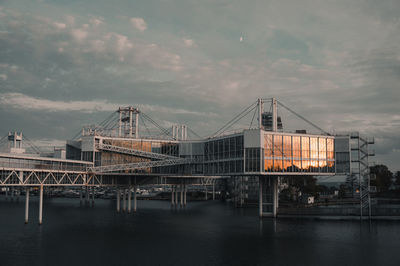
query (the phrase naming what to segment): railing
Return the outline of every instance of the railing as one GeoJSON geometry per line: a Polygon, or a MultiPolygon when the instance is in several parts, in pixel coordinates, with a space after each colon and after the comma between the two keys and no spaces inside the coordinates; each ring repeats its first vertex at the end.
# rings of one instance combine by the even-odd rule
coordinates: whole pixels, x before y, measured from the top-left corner
{"type": "Polygon", "coordinates": [[[153,167],[168,166],[185,164],[194,162],[194,160],[190,159],[179,158],[175,159],[171,159],[155,161],[143,162],[132,163],[102,166],[92,167],[88,168],[88,171],[94,173],[118,172],[120,171],[133,170],[144,169],[153,167]]]}
{"type": "Polygon", "coordinates": [[[117,146],[106,144],[96,144],[96,149],[108,151],[125,154],[141,157],[160,160],[171,159],[175,159],[180,157],[178,157],[172,156],[164,154],[150,152],[144,151],[128,148],[117,146]]]}

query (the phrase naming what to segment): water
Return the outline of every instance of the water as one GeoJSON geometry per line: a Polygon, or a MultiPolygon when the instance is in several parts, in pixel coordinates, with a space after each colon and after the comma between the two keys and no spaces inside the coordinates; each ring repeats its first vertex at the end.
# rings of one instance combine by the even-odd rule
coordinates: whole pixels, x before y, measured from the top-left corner
{"type": "Polygon", "coordinates": [[[21,196],[19,203],[7,201],[0,195],[0,265],[237,265],[400,265],[400,221],[373,221],[372,223],[355,221],[309,220],[295,219],[258,219],[256,209],[235,209],[231,205],[219,202],[190,202],[186,209],[171,210],[169,202],[163,201],[138,201],[138,212],[134,214],[116,214],[114,200],[97,200],[94,208],[79,206],[79,199],[45,199],[43,216],[44,224],[38,227],[38,203],[35,197],[31,198],[30,224],[24,225],[24,200],[21,196]]]}

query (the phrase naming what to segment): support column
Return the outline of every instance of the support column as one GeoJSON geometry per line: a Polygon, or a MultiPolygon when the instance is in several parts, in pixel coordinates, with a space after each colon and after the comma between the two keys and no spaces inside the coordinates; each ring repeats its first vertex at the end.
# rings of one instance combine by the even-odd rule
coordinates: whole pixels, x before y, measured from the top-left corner
{"type": "Polygon", "coordinates": [[[83,189],[81,185],[80,190],[80,205],[82,205],[83,201],[83,189]]]}
{"type": "Polygon", "coordinates": [[[261,129],[262,127],[262,108],[263,110],[262,105],[262,99],[260,98],[259,97],[258,102],[258,128],[261,129]]]}
{"type": "Polygon", "coordinates": [[[43,185],[41,185],[40,188],[39,203],[39,225],[43,224],[42,223],[43,206],[43,185]]]}
{"type": "Polygon", "coordinates": [[[121,189],[117,188],[117,194],[116,198],[117,202],[117,211],[119,214],[120,210],[120,190],[121,189]]]}
{"type": "Polygon", "coordinates": [[[92,203],[91,201],[92,204],[92,208],[94,206],[95,200],[95,188],[93,185],[92,190],[92,203]]]}
{"type": "Polygon", "coordinates": [[[207,185],[205,185],[205,199],[207,202],[208,198],[208,194],[207,185]]]}
{"type": "Polygon", "coordinates": [[[272,186],[273,196],[273,207],[272,216],[275,218],[277,214],[277,195],[278,191],[277,182],[277,176],[275,176],[274,175],[272,184],[273,188],[272,186]]]}
{"type": "Polygon", "coordinates": [[[174,197],[175,193],[174,192],[174,186],[171,186],[171,206],[174,206],[175,202],[174,197]]]}
{"type": "Polygon", "coordinates": [[[183,207],[183,186],[181,183],[180,188],[180,207],[183,207]]]}
{"type": "Polygon", "coordinates": [[[264,183],[262,178],[263,177],[259,176],[259,213],[260,219],[263,215],[263,187],[264,183]]]}
{"type": "Polygon", "coordinates": [[[277,102],[275,98],[272,98],[272,131],[276,132],[277,130],[277,102]]]}
{"type": "Polygon", "coordinates": [[[89,203],[89,188],[87,184],[86,186],[86,191],[85,200],[85,204],[88,205],[89,203]]]}
{"type": "Polygon", "coordinates": [[[277,179],[277,183],[276,198],[276,207],[278,210],[279,206],[279,190],[280,178],[278,175],[277,179]]]}
{"type": "Polygon", "coordinates": [[[178,204],[178,188],[179,187],[175,186],[175,206],[179,205],[178,204]]]}
{"type": "Polygon", "coordinates": [[[126,210],[126,190],[124,187],[123,191],[122,196],[123,194],[123,212],[127,211],[126,210]]]}
{"type": "Polygon", "coordinates": [[[7,201],[8,199],[8,193],[9,187],[6,187],[5,195],[6,199],[7,201]]]}
{"type": "Polygon", "coordinates": [[[131,198],[132,192],[131,186],[129,186],[128,193],[128,213],[131,213],[131,206],[132,202],[131,198]]]}
{"type": "Polygon", "coordinates": [[[136,110],[135,117],[135,138],[138,139],[139,137],[139,112],[140,111],[136,110]]]}
{"type": "Polygon", "coordinates": [[[213,186],[212,197],[214,201],[215,199],[215,181],[213,181],[213,186]]]}
{"type": "Polygon", "coordinates": [[[29,223],[28,222],[29,214],[29,187],[27,187],[26,190],[26,197],[25,212],[25,224],[29,223]]]}
{"type": "Polygon", "coordinates": [[[137,188],[135,184],[134,188],[134,192],[133,190],[134,194],[133,200],[134,202],[133,207],[133,211],[136,212],[137,208],[137,188]]]}
{"type": "Polygon", "coordinates": [[[187,192],[186,183],[184,186],[184,205],[186,208],[187,200],[187,192]]]}

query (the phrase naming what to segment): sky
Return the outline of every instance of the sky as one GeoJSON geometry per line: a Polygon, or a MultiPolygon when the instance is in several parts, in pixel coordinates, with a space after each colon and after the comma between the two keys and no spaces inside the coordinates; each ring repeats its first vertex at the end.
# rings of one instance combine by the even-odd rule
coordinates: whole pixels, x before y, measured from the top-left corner
{"type": "Polygon", "coordinates": [[[14,1],[0,0],[0,136],[6,135],[9,130],[23,131],[29,138],[42,143],[59,143],[74,136],[82,126],[100,122],[119,106],[139,106],[141,110],[166,127],[176,123],[184,123],[203,137],[214,132],[242,109],[261,97],[274,97],[328,132],[359,131],[366,135],[375,137],[375,162],[386,164],[393,172],[400,169],[400,0],[277,1],[203,0],[148,0],[144,1],[124,0],[53,0],[28,0],[14,1]]]}

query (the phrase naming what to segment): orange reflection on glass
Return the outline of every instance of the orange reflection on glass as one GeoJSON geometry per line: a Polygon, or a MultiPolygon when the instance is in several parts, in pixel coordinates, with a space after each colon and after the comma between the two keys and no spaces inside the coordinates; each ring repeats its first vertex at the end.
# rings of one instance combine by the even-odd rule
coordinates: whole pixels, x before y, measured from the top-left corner
{"type": "Polygon", "coordinates": [[[275,158],[274,161],[274,171],[278,172],[283,170],[283,163],[281,158],[275,158]]]}
{"type": "Polygon", "coordinates": [[[301,161],[299,160],[294,160],[293,163],[294,167],[298,169],[301,169],[302,168],[301,163],[301,161]]]}
{"type": "Polygon", "coordinates": [[[264,147],[265,145],[264,152],[264,156],[267,157],[272,157],[273,155],[273,145],[272,141],[273,141],[272,135],[265,135],[264,138],[264,143],[265,141],[264,147]]]}
{"type": "Polygon", "coordinates": [[[317,159],[318,157],[318,138],[312,138],[314,137],[310,138],[310,158],[317,159]]]}
{"type": "Polygon", "coordinates": [[[334,140],[329,138],[327,140],[327,158],[330,159],[334,159],[334,140]]]}
{"type": "Polygon", "coordinates": [[[302,165],[301,169],[306,170],[310,168],[310,161],[308,160],[302,160],[302,165]]]}
{"type": "Polygon", "coordinates": [[[303,159],[310,158],[309,149],[309,137],[301,137],[301,146],[302,152],[301,150],[302,157],[303,159]]]}
{"type": "Polygon", "coordinates": [[[283,152],[282,151],[282,136],[280,135],[274,135],[273,139],[274,147],[273,145],[274,151],[273,150],[274,157],[282,157],[283,152]]]}
{"type": "Polygon", "coordinates": [[[301,147],[300,136],[293,136],[293,157],[296,158],[301,158],[301,147]]]}
{"type": "Polygon", "coordinates": [[[273,169],[273,160],[269,159],[265,159],[264,161],[264,165],[265,171],[267,171],[271,172],[273,169]]]}

